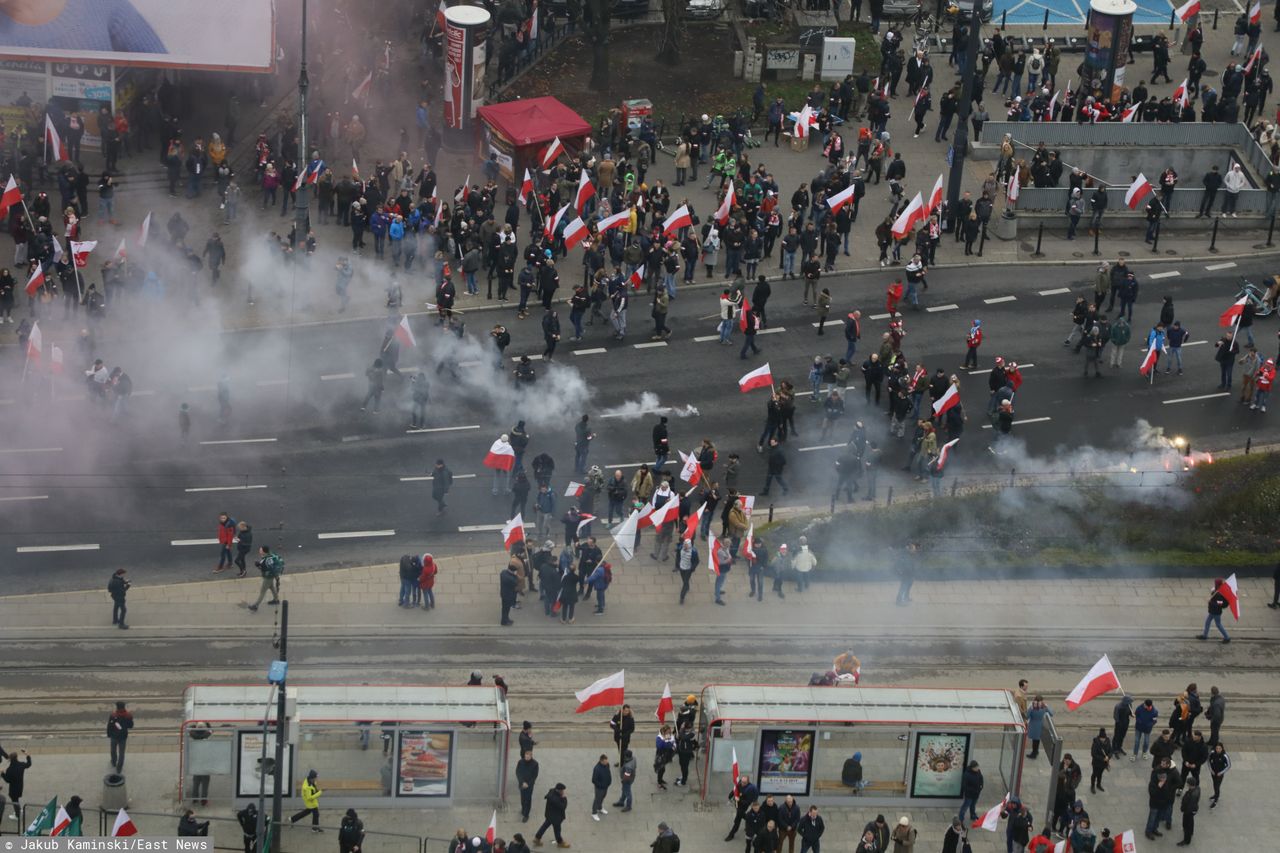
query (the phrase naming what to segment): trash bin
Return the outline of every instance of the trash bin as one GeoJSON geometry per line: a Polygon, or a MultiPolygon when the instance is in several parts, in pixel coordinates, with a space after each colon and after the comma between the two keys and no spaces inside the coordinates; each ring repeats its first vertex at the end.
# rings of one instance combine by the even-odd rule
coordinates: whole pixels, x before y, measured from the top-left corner
{"type": "Polygon", "coordinates": [[[1018,225],[1018,216],[1007,208],[1002,214],[991,218],[991,232],[998,240],[1009,241],[1017,239],[1018,225]]]}
{"type": "Polygon", "coordinates": [[[113,772],[104,776],[103,782],[104,788],[101,800],[101,808],[106,811],[116,811],[127,806],[128,799],[125,775],[113,772]]]}

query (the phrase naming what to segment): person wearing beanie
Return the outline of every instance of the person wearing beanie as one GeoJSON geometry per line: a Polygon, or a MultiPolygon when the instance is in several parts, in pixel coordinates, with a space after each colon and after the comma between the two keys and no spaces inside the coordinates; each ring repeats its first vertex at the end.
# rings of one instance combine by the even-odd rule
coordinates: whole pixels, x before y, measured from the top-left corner
{"type": "Polygon", "coordinates": [[[889,835],[894,844],[893,853],[913,853],[918,833],[916,829],[911,823],[909,816],[903,815],[889,835]]]}
{"type": "Polygon", "coordinates": [[[874,840],[874,849],[877,853],[881,853],[886,850],[890,839],[890,829],[883,814],[878,814],[874,821],[868,822],[864,828],[864,839],[869,831],[872,835],[874,840]]]}
{"type": "Polygon", "coordinates": [[[360,850],[365,836],[364,825],[354,808],[348,808],[340,824],[338,838],[340,853],[353,853],[360,850]]]}
{"type": "Polygon", "coordinates": [[[534,846],[540,846],[542,842],[542,837],[548,828],[552,829],[557,843],[557,847],[564,848],[569,848],[570,844],[563,839],[561,828],[566,815],[568,801],[566,792],[568,787],[563,783],[557,783],[545,796],[546,804],[544,812],[544,822],[537,831],[533,840],[534,846]]]}
{"type": "Polygon", "coordinates": [[[866,783],[863,777],[862,756],[861,752],[854,752],[851,758],[846,759],[843,765],[841,783],[850,788],[856,793],[860,792],[866,783]]]}
{"type": "Polygon", "coordinates": [[[966,834],[964,824],[960,817],[954,817],[951,824],[945,832],[942,853],[960,853],[962,848],[962,844],[966,839],[966,834]]]}

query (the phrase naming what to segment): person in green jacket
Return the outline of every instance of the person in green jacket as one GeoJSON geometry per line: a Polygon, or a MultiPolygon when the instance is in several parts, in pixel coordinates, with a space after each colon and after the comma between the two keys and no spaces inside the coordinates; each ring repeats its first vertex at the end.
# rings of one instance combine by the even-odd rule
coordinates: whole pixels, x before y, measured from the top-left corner
{"type": "Polygon", "coordinates": [[[1121,368],[1124,349],[1131,337],[1131,327],[1122,313],[1111,327],[1110,340],[1112,346],[1110,358],[1110,365],[1114,368],[1121,368]]]}

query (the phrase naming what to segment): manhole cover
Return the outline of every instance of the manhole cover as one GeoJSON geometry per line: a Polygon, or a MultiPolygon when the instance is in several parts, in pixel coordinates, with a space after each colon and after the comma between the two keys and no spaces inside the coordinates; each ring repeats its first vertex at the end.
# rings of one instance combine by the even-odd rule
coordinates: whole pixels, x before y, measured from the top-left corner
{"type": "Polygon", "coordinates": [[[1169,249],[1164,252],[1168,256],[1174,256],[1177,254],[1176,250],[1169,249]]]}
{"type": "Polygon", "coordinates": [[[1072,257],[1077,258],[1083,258],[1084,256],[1085,255],[1081,252],[1072,252],[1072,257]]]}
{"type": "Polygon", "coordinates": [[[1117,253],[1119,257],[1131,257],[1131,253],[1127,251],[1120,251],[1117,253]]]}

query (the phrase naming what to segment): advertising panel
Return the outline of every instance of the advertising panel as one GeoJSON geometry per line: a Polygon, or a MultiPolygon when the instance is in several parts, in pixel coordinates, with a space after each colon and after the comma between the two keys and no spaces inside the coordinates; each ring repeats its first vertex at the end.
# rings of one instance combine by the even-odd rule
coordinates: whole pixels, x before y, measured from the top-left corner
{"type": "MultiPolygon", "coordinates": [[[[237,732],[237,762],[236,797],[257,797],[261,793],[262,775],[259,767],[263,753],[263,733],[261,729],[243,730],[237,732]]],[[[285,797],[293,797],[292,753],[294,747],[290,744],[286,744],[284,754],[284,774],[282,778],[282,790],[285,797]]],[[[268,762],[273,761],[275,753],[275,731],[268,731],[266,738],[266,755],[268,762]]],[[[266,779],[266,793],[271,794],[274,790],[273,774],[268,773],[266,779]]]]}
{"type": "Polygon", "coordinates": [[[37,58],[82,62],[257,71],[271,70],[274,53],[274,6],[271,0],[223,0],[214,7],[196,0],[63,0],[59,2],[22,4],[0,3],[0,56],[28,59],[37,58]]]}
{"type": "Polygon", "coordinates": [[[960,799],[963,771],[968,761],[971,734],[965,733],[940,733],[918,732],[916,736],[910,797],[960,799]]]}
{"type": "Polygon", "coordinates": [[[768,794],[805,796],[809,794],[811,773],[813,766],[814,734],[813,730],[794,730],[762,729],[760,735],[760,754],[757,772],[757,783],[761,794],[768,794]]]}
{"type": "Polygon", "coordinates": [[[400,731],[399,740],[395,795],[399,797],[449,797],[451,793],[451,781],[454,735],[448,731],[400,731]]]}

